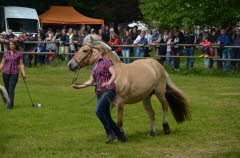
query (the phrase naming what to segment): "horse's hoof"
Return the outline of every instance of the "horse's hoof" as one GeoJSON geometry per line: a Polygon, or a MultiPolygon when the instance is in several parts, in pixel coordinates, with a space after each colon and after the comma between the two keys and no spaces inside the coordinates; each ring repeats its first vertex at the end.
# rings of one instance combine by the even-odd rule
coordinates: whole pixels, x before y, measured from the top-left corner
{"type": "Polygon", "coordinates": [[[167,135],[170,134],[170,130],[171,131],[169,126],[168,123],[163,123],[162,126],[163,124],[163,129],[165,134],[167,135]]]}
{"type": "Polygon", "coordinates": [[[153,136],[157,136],[157,135],[156,131],[150,131],[149,135],[155,137],[153,136]]]}

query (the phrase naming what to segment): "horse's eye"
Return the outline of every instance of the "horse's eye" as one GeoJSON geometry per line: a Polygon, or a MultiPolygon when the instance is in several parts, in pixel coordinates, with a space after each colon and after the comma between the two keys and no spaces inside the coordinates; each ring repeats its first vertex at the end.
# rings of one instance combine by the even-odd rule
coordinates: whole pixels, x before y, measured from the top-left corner
{"type": "Polygon", "coordinates": [[[83,50],[84,53],[88,53],[88,51],[87,50],[83,50]]]}

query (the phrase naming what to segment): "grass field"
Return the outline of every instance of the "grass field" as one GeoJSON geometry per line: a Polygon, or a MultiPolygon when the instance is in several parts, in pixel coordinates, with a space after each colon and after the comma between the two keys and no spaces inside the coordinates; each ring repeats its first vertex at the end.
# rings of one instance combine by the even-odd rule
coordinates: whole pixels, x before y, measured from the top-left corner
{"type": "MultiPolygon", "coordinates": [[[[57,65],[25,69],[28,77],[27,81],[34,103],[40,103],[43,105],[40,109],[32,107],[21,77],[19,80],[16,89],[14,109],[10,111],[1,105],[0,110],[0,158],[10,157],[15,158],[31,158],[35,157],[48,158],[90,157],[93,158],[144,158],[175,157],[179,158],[194,157],[229,157],[234,158],[240,157],[240,79],[229,74],[221,75],[198,75],[194,72],[186,73],[175,73],[171,71],[170,76],[174,82],[181,90],[185,92],[192,106],[192,120],[178,125],[173,119],[170,111],[169,114],[169,122],[172,132],[170,135],[164,135],[161,127],[162,117],[161,107],[154,96],[152,99],[154,108],[156,112],[156,126],[158,134],[155,138],[147,136],[149,129],[149,119],[141,103],[125,106],[124,117],[124,130],[130,141],[123,143],[104,144],[105,133],[101,124],[94,113],[95,107],[96,99],[87,105],[80,105],[90,100],[95,95],[92,87],[80,90],[75,90],[70,87],[73,73],[67,70],[66,66],[57,65]]],[[[79,82],[83,82],[89,78],[90,69],[85,69],[80,73],[79,82]]],[[[112,112],[113,119],[116,120],[116,114],[115,109],[112,112]]]]}

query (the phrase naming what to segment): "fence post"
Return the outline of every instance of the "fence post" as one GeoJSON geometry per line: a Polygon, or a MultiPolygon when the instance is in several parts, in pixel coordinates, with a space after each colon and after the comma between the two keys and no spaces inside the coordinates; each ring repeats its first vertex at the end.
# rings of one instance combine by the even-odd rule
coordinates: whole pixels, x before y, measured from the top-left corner
{"type": "MultiPolygon", "coordinates": [[[[216,48],[214,49],[215,53],[215,57],[216,59],[220,59],[220,54],[218,50],[218,48],[216,48]]],[[[222,68],[222,62],[218,60],[216,62],[216,67],[218,70],[222,68]]]]}
{"type": "Polygon", "coordinates": [[[159,47],[154,47],[155,52],[155,56],[158,56],[159,54],[159,47]]]}

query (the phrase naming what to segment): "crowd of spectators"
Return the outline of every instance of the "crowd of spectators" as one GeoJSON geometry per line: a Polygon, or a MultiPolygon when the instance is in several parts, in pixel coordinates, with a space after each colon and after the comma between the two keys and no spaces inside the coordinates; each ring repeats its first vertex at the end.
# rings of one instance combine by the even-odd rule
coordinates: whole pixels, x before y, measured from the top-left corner
{"type": "MultiPolygon", "coordinates": [[[[145,29],[139,30],[136,26],[132,28],[122,28],[119,26],[116,31],[112,27],[110,28],[103,24],[98,30],[91,28],[90,25],[82,25],[77,29],[70,28],[66,29],[58,29],[54,30],[50,27],[43,31],[40,27],[37,34],[27,34],[23,32],[21,36],[18,37],[13,34],[11,28],[6,35],[6,32],[2,32],[0,36],[0,41],[8,41],[15,40],[22,43],[22,47],[23,51],[30,52],[37,52],[37,55],[24,54],[24,65],[29,66],[40,64],[40,65],[52,63],[54,58],[57,56],[62,60],[67,60],[71,59],[72,55],[65,57],[58,54],[65,53],[76,53],[83,41],[86,35],[91,34],[98,34],[102,40],[111,45],[130,45],[135,47],[113,47],[113,48],[119,56],[128,57],[132,56],[135,57],[145,57],[149,56],[149,51],[152,49],[159,49],[159,55],[166,55],[166,58],[161,58],[160,60],[161,64],[167,67],[171,67],[176,70],[179,70],[180,66],[180,58],[174,58],[170,56],[179,56],[183,55],[188,56],[193,56],[196,49],[192,46],[177,46],[176,44],[201,44],[201,53],[200,57],[204,57],[204,64],[206,69],[213,68],[213,61],[211,56],[214,56],[214,52],[210,45],[212,44],[216,44],[220,45],[219,51],[221,59],[240,59],[240,48],[224,48],[224,46],[240,46],[240,28],[224,29],[225,28],[217,29],[213,28],[202,31],[194,31],[189,28],[185,30],[181,30],[177,27],[172,30],[159,30],[154,28],[149,32],[145,29]],[[58,43],[58,46],[54,43],[48,43],[26,44],[22,41],[53,41],[58,43]],[[41,54],[41,52],[47,52],[58,53],[54,55],[50,54],[41,54]],[[159,47],[153,47],[160,43],[170,44],[168,45],[163,45],[159,47]],[[64,43],[69,43],[69,45],[64,45],[64,43]],[[143,47],[148,45],[151,47],[143,47]],[[35,62],[32,62],[33,58],[35,62]]],[[[224,71],[228,71],[232,69],[240,69],[240,62],[232,61],[222,61],[222,67],[224,71]]],[[[186,68],[190,69],[194,67],[194,58],[186,58],[186,68]]],[[[2,50],[7,50],[6,45],[1,43],[2,50]]],[[[130,63],[130,59],[123,59],[123,63],[130,63]]]]}

